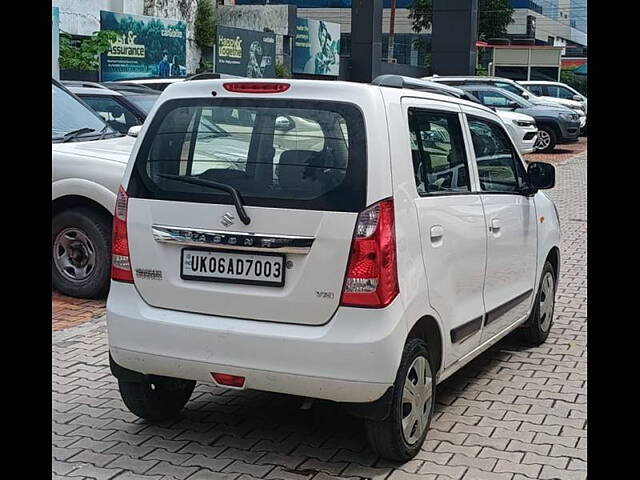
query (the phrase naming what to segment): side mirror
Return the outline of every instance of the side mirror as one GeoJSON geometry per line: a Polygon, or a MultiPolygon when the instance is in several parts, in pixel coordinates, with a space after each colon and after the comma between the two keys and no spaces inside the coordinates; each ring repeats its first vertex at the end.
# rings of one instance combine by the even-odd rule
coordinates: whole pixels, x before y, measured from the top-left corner
{"type": "Polygon", "coordinates": [[[527,171],[530,188],[536,190],[549,189],[555,187],[555,167],[551,164],[539,162],[531,162],[528,166],[527,171]]]}
{"type": "Polygon", "coordinates": [[[518,103],[514,101],[510,101],[509,103],[508,101],[507,107],[514,110],[520,107],[518,103]]]}
{"type": "Polygon", "coordinates": [[[583,97],[579,95],[575,95],[571,98],[575,101],[581,102],[582,104],[583,100],[583,97]]]}
{"type": "Polygon", "coordinates": [[[276,118],[275,126],[275,130],[286,131],[293,129],[295,125],[294,121],[290,118],[286,116],[280,116],[276,118]]]}
{"type": "Polygon", "coordinates": [[[138,137],[139,134],[142,128],[142,126],[141,125],[137,125],[129,128],[127,135],[133,137],[138,137]]]}
{"type": "Polygon", "coordinates": [[[529,92],[523,91],[520,93],[523,98],[527,99],[531,98],[531,94],[529,92]]]}

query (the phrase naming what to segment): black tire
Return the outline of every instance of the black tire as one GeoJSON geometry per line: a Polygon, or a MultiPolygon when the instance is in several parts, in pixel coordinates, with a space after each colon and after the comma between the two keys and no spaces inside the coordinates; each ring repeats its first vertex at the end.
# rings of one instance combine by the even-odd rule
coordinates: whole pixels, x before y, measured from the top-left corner
{"type": "Polygon", "coordinates": [[[104,297],[108,291],[110,279],[111,255],[111,218],[108,214],[84,207],[77,207],[59,213],[52,219],[52,242],[53,256],[56,256],[56,239],[68,229],[83,232],[89,240],[94,261],[93,265],[85,278],[72,279],[71,273],[65,273],[62,267],[57,264],[56,259],[52,257],[52,282],[55,289],[66,295],[83,298],[93,298],[104,297]]]}
{"type": "Polygon", "coordinates": [[[545,148],[537,150],[541,152],[548,153],[554,150],[556,146],[557,142],[557,137],[556,133],[552,127],[548,125],[539,125],[539,131],[544,132],[548,135],[550,140],[549,145],[545,148]]]}
{"type": "Polygon", "coordinates": [[[534,300],[534,306],[530,316],[524,325],[521,332],[524,341],[528,344],[537,346],[545,342],[548,336],[552,326],[555,303],[556,279],[556,275],[550,262],[546,261],[541,276],[539,288],[534,300]],[[544,287],[545,278],[551,278],[553,283],[552,288],[553,293],[551,300],[550,310],[541,315],[541,303],[545,300],[544,287]],[[545,315],[549,315],[548,323],[545,315]]]}
{"type": "Polygon", "coordinates": [[[151,381],[137,382],[118,381],[119,389],[122,399],[129,410],[138,417],[153,422],[159,422],[176,417],[189,399],[195,387],[195,381],[175,379],[164,377],[154,377],[151,381]]]}
{"type": "Polygon", "coordinates": [[[425,342],[417,338],[411,338],[406,343],[401,361],[394,384],[391,410],[386,419],[381,421],[365,419],[365,429],[368,441],[372,450],[384,458],[391,460],[404,462],[409,460],[415,456],[421,448],[429,428],[435,405],[435,371],[425,342]],[[412,443],[408,443],[404,435],[402,426],[403,404],[402,399],[405,380],[414,360],[420,356],[424,357],[431,372],[431,396],[428,414],[424,430],[417,440],[412,443]]]}

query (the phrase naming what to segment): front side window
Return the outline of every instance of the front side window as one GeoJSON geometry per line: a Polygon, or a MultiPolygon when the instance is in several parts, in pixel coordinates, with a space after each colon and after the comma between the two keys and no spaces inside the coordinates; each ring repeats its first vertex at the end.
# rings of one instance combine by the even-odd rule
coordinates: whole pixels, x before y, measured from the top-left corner
{"type": "Polygon", "coordinates": [[[195,177],[232,186],[239,191],[246,205],[343,211],[358,211],[366,205],[366,153],[364,119],[359,109],[353,105],[319,101],[207,99],[167,101],[157,113],[142,144],[134,171],[132,195],[149,198],[217,203],[231,203],[229,196],[206,186],[192,184],[165,176],[195,177]]]}
{"type": "Polygon", "coordinates": [[[108,125],[117,131],[126,134],[130,127],[141,124],[133,113],[125,109],[123,105],[114,98],[106,96],[82,96],[83,100],[93,108],[105,121],[108,125]]]}
{"type": "Polygon", "coordinates": [[[61,88],[52,82],[52,140],[61,140],[65,135],[83,128],[92,129],[86,135],[96,132],[100,132],[106,127],[105,123],[97,114],[66,91],[61,88]]]}
{"type": "Polygon", "coordinates": [[[475,154],[481,190],[485,192],[500,193],[519,193],[525,181],[525,175],[524,168],[511,143],[505,130],[495,122],[475,117],[468,116],[468,122],[475,154]]]}
{"type": "Polygon", "coordinates": [[[498,82],[497,84],[496,82],[496,87],[506,90],[517,95],[521,95],[522,92],[523,91],[511,84],[507,83],[498,82]]]}
{"type": "Polygon", "coordinates": [[[490,107],[501,108],[508,108],[512,100],[505,95],[498,91],[478,91],[477,94],[483,104],[490,107]]]}
{"type": "Polygon", "coordinates": [[[558,98],[567,99],[572,100],[575,94],[565,87],[553,85],[548,85],[547,88],[550,96],[558,98]]]}
{"type": "Polygon", "coordinates": [[[535,95],[540,96],[544,96],[545,94],[541,85],[526,85],[526,87],[529,91],[535,95]]]}
{"type": "Polygon", "coordinates": [[[470,185],[462,132],[457,113],[435,112],[410,107],[408,113],[412,159],[417,190],[420,195],[469,192],[470,185]]]}

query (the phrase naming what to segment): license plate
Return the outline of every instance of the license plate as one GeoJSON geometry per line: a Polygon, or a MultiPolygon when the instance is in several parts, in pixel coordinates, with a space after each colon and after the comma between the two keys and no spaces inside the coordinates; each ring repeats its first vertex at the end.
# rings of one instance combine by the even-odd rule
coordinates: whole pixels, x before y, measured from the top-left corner
{"type": "Polygon", "coordinates": [[[261,254],[207,250],[198,250],[182,249],[181,278],[188,280],[249,284],[280,287],[284,285],[285,267],[285,256],[281,254],[261,254]]]}

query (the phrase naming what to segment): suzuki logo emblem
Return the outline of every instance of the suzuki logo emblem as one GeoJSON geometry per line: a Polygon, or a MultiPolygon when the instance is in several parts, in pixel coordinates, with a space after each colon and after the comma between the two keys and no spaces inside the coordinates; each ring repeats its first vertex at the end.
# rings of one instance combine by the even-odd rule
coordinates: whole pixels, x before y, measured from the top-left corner
{"type": "Polygon", "coordinates": [[[228,227],[232,225],[234,223],[235,217],[229,212],[227,212],[221,217],[220,222],[224,227],[228,227]]]}

